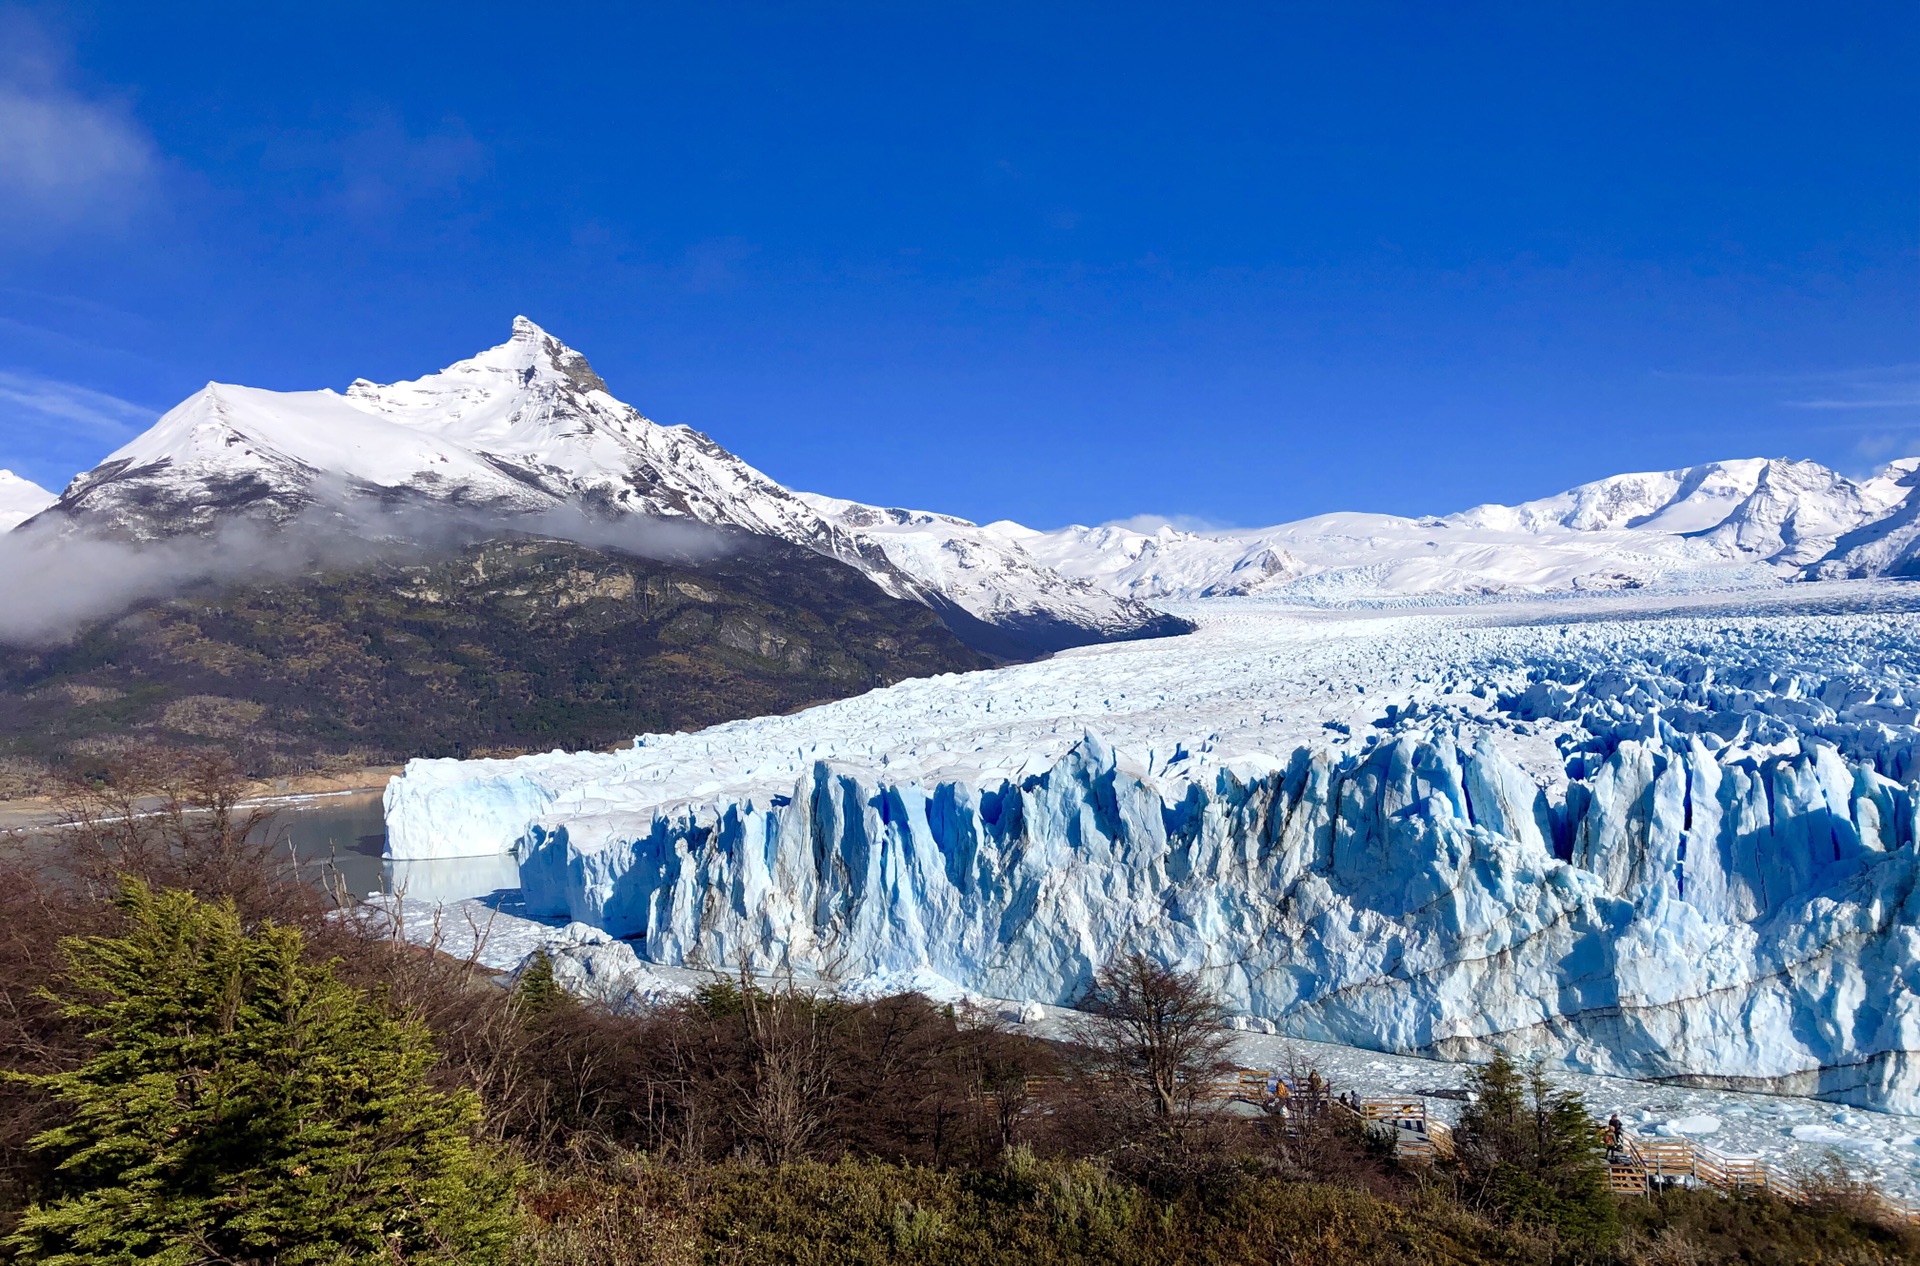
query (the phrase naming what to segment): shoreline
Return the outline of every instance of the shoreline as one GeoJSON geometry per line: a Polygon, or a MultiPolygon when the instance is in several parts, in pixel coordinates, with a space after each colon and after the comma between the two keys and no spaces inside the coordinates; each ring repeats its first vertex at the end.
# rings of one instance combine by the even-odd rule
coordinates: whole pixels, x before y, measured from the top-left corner
{"type": "MultiPolygon", "coordinates": [[[[301,774],[249,781],[246,785],[237,807],[258,808],[276,805],[297,805],[315,801],[383,793],[390,780],[400,774],[402,766],[370,766],[338,774],[301,774]]],[[[0,836],[10,831],[30,831],[59,825],[57,797],[38,796],[0,801],[0,836]]]]}

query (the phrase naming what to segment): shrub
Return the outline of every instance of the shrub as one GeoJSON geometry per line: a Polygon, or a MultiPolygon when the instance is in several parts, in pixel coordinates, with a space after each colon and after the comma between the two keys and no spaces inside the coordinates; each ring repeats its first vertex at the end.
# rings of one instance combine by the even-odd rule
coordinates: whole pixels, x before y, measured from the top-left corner
{"type": "Polygon", "coordinates": [[[1741,1263],[1745,1266],[1794,1266],[1811,1261],[1833,1266],[1888,1266],[1920,1262],[1920,1230],[1885,1226],[1876,1220],[1831,1207],[1800,1208],[1760,1195],[1725,1196],[1713,1191],[1671,1189],[1647,1199],[1627,1201],[1620,1207],[1627,1234],[1622,1244],[1627,1260],[1652,1264],[1741,1263]]]}
{"type": "Polygon", "coordinates": [[[64,1013],[88,1025],[97,1050],[78,1067],[28,1079],[67,1110],[66,1121],[37,1135],[33,1145],[59,1161],[51,1197],[28,1210],[10,1244],[49,1265],[141,1261],[323,1263],[414,1261],[493,1261],[511,1231],[508,1180],[473,1149],[480,1105],[471,1093],[442,1094],[426,1081],[435,1050],[423,1025],[391,1019],[375,1001],[338,981],[330,966],[303,963],[301,934],[269,923],[248,935],[232,902],[211,903],[129,879],[119,900],[128,924],[122,935],[67,940],[68,972],[56,995],[64,1013]]]}
{"type": "Polygon", "coordinates": [[[1571,1242],[1597,1246],[1611,1242],[1618,1234],[1617,1202],[1607,1188],[1604,1156],[1587,1105],[1578,1094],[1553,1087],[1538,1062],[1521,1071],[1504,1052],[1468,1075],[1473,1099],[1461,1116],[1458,1134],[1463,1180],[1471,1199],[1516,1221],[1549,1227],[1571,1242]]]}
{"type": "Polygon", "coordinates": [[[532,953],[514,983],[514,998],[522,1014],[530,1022],[555,1011],[570,1008],[573,1004],[571,997],[563,990],[556,980],[551,956],[543,946],[532,953]]]}

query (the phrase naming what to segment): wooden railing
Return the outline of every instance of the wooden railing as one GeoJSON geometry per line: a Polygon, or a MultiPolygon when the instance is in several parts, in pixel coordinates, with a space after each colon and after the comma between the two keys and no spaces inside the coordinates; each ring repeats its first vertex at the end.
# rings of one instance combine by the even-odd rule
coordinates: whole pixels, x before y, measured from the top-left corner
{"type": "MultiPolygon", "coordinates": [[[[1608,1142],[1609,1187],[1617,1193],[1646,1196],[1664,1186],[1678,1184],[1703,1186],[1727,1194],[1762,1194],[1794,1204],[1806,1205],[1814,1198],[1797,1176],[1756,1156],[1728,1154],[1685,1138],[1646,1138],[1624,1134],[1612,1140],[1603,1129],[1602,1138],[1608,1142]]],[[[1868,1188],[1862,1195],[1878,1214],[1891,1220],[1920,1226],[1920,1206],[1868,1188]]]]}
{"type": "MultiPolygon", "coordinates": [[[[1424,1099],[1412,1096],[1338,1097],[1324,1084],[1309,1088],[1272,1072],[1241,1068],[1215,1078],[1197,1090],[1196,1099],[1213,1102],[1241,1101],[1271,1108],[1291,1108],[1294,1114],[1328,1112],[1356,1120],[1366,1128],[1392,1133],[1396,1158],[1418,1166],[1452,1162],[1457,1157],[1453,1129],[1430,1114],[1424,1099]]],[[[1612,1136],[1596,1123],[1596,1129],[1607,1150],[1608,1185],[1617,1194],[1645,1196],[1668,1185],[1697,1185],[1729,1194],[1762,1194],[1794,1204],[1807,1204],[1815,1197],[1794,1174],[1759,1157],[1729,1154],[1683,1137],[1612,1136]]],[[[1920,1206],[1868,1189],[1862,1196],[1886,1219],[1920,1226],[1920,1206]]],[[[1059,1077],[1033,1077],[1025,1083],[1030,1092],[1061,1084],[1059,1077]]]]}
{"type": "Polygon", "coordinates": [[[1359,1114],[1370,1126],[1394,1131],[1395,1157],[1405,1162],[1427,1165],[1455,1159],[1453,1131],[1443,1122],[1430,1116],[1424,1100],[1417,1098],[1389,1098],[1373,1097],[1359,1099],[1359,1114]]]}

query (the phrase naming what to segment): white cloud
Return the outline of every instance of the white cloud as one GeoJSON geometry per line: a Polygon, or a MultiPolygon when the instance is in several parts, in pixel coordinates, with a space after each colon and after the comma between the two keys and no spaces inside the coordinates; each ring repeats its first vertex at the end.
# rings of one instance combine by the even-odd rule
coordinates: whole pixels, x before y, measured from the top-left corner
{"type": "Polygon", "coordinates": [[[137,434],[156,419],[155,411],[103,392],[41,376],[0,370],[0,426],[15,435],[28,430],[65,435],[79,431],[117,446],[137,434]]]}
{"type": "Polygon", "coordinates": [[[156,150],[148,134],[118,105],[89,98],[67,84],[62,64],[48,52],[39,30],[16,14],[0,22],[0,121],[0,219],[12,233],[55,230],[78,223],[122,220],[148,198],[158,165],[156,150]]]}
{"type": "Polygon", "coordinates": [[[1187,533],[1205,534],[1227,530],[1227,525],[1195,516],[1180,514],[1169,515],[1137,514],[1128,517],[1111,520],[1099,525],[1105,527],[1118,527],[1147,534],[1157,533],[1163,525],[1187,533]]]}
{"type": "Polygon", "coordinates": [[[1905,364],[1831,374],[1810,379],[1818,384],[1819,395],[1782,402],[1790,407],[1817,410],[1875,410],[1920,408],[1920,366],[1905,364]]]}

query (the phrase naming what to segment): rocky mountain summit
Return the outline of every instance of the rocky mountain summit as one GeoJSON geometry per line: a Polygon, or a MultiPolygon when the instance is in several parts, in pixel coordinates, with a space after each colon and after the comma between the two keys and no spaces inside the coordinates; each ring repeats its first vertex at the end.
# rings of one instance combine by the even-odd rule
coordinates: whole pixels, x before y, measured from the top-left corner
{"type": "Polygon", "coordinates": [[[382,385],[358,379],[344,391],[282,392],[213,383],[165,414],[151,429],[75,480],[35,522],[83,527],[141,541],[213,531],[239,520],[279,526],[314,520],[356,525],[375,515],[427,510],[514,521],[562,511],[601,523],[641,520],[721,528],[791,542],[857,568],[890,596],[915,600],[938,610],[963,638],[993,654],[1016,657],[1078,644],[1184,631],[1183,622],[1034,564],[1015,544],[955,517],[807,497],[785,488],[697,430],[654,423],[614,396],[581,354],[520,316],[508,341],[421,379],[382,385]]]}

